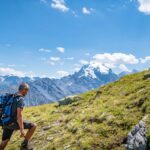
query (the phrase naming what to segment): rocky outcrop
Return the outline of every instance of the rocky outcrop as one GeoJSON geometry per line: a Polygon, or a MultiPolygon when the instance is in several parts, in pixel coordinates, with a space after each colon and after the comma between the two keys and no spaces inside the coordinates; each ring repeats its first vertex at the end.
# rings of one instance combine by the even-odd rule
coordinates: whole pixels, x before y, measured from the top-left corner
{"type": "Polygon", "coordinates": [[[126,145],[125,145],[127,150],[148,150],[148,141],[146,135],[147,133],[147,129],[145,121],[148,117],[147,115],[146,117],[137,124],[131,131],[128,135],[126,143],[126,145]]]}

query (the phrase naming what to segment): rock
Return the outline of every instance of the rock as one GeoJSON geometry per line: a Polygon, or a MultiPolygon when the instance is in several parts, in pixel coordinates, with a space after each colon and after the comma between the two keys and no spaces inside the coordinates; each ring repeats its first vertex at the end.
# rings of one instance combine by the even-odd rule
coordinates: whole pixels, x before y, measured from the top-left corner
{"type": "Polygon", "coordinates": [[[146,135],[147,129],[144,121],[142,119],[132,130],[128,135],[126,143],[126,149],[129,150],[146,150],[147,148],[147,139],[146,135]]]}
{"type": "Polygon", "coordinates": [[[47,141],[51,141],[55,138],[54,137],[50,137],[52,136],[48,137],[47,136],[47,141]]]}
{"type": "Polygon", "coordinates": [[[41,129],[45,130],[43,131],[48,130],[52,127],[50,126],[46,126],[41,129]]]}
{"type": "Polygon", "coordinates": [[[68,149],[72,146],[68,145],[64,147],[64,150],[70,150],[68,149]]]}
{"type": "Polygon", "coordinates": [[[59,105],[60,106],[64,105],[68,105],[78,101],[81,100],[81,97],[77,96],[70,96],[72,97],[67,97],[60,101],[58,101],[59,105]]]}
{"type": "Polygon", "coordinates": [[[150,79],[150,74],[145,74],[143,78],[144,80],[149,79],[150,79]]]}

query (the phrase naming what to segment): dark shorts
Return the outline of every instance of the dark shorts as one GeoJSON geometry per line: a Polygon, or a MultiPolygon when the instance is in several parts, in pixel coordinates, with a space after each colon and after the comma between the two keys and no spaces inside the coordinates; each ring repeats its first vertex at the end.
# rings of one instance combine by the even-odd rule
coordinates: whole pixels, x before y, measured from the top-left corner
{"type": "MultiPolygon", "coordinates": [[[[19,126],[18,123],[13,123],[8,126],[3,127],[2,141],[4,141],[11,138],[12,135],[14,130],[19,130],[19,126]]],[[[31,129],[34,125],[34,124],[28,121],[23,121],[24,129],[31,129]]]]}

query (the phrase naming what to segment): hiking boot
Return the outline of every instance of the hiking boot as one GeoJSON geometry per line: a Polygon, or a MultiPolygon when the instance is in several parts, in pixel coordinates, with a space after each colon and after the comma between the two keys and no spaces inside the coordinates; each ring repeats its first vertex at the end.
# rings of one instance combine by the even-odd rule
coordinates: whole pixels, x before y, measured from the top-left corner
{"type": "Polygon", "coordinates": [[[20,149],[21,150],[29,150],[28,145],[24,143],[22,143],[20,149]]]}
{"type": "Polygon", "coordinates": [[[20,149],[21,150],[33,150],[35,149],[30,146],[26,145],[23,143],[22,142],[20,149]]]}

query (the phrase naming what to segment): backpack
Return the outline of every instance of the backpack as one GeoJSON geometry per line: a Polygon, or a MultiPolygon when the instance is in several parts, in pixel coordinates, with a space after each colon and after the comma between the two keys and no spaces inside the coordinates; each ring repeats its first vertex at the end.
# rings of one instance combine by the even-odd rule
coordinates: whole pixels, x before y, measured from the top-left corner
{"type": "Polygon", "coordinates": [[[13,121],[12,110],[12,106],[14,102],[14,98],[16,97],[16,94],[8,94],[7,92],[7,94],[0,96],[0,126],[8,125],[12,123],[13,121]]]}

